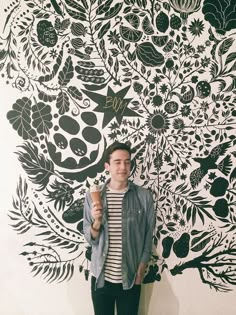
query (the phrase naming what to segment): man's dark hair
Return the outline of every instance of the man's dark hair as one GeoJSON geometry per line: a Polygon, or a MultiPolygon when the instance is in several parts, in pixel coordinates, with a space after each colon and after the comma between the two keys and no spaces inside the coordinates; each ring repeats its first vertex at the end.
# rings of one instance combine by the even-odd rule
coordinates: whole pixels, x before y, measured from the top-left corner
{"type": "Polygon", "coordinates": [[[114,143],[107,147],[107,148],[104,153],[104,156],[105,162],[109,163],[110,161],[110,156],[114,151],[119,150],[124,150],[128,152],[131,158],[131,149],[129,145],[125,143],[115,142],[114,143]]]}

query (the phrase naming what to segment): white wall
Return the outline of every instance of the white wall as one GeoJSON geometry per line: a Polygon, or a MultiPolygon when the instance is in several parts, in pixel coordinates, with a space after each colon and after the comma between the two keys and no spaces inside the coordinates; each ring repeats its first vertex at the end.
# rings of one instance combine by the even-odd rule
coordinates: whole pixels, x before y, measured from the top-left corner
{"type": "MultiPolygon", "coordinates": [[[[8,216],[10,210],[14,210],[12,203],[17,187],[18,176],[26,176],[22,169],[15,153],[22,144],[22,140],[13,129],[6,117],[7,112],[12,109],[12,104],[19,98],[23,97],[25,93],[13,88],[11,79],[8,85],[6,76],[0,78],[0,97],[1,101],[0,112],[0,195],[0,274],[0,315],[92,315],[93,311],[90,296],[90,281],[85,281],[84,276],[78,269],[78,265],[75,265],[75,272],[71,280],[60,283],[46,283],[42,277],[33,275],[25,257],[19,254],[25,250],[24,245],[35,238],[35,232],[30,230],[25,234],[17,234],[11,225],[13,223],[8,216]]],[[[188,268],[181,274],[174,276],[166,269],[161,273],[161,280],[143,286],[139,315],[229,315],[235,315],[236,311],[235,294],[235,287],[232,285],[232,291],[227,293],[217,292],[208,285],[203,283],[197,268],[188,268]]],[[[3,8],[8,7],[9,13],[10,2],[4,0],[0,10],[1,24],[4,24],[7,15],[3,8]]],[[[169,267],[185,261],[184,259],[177,261],[175,257],[170,257],[168,261],[169,267]]],[[[220,227],[222,222],[216,220],[216,228],[220,227]]],[[[235,243],[234,233],[228,238],[235,243]]],[[[199,37],[199,45],[207,39],[199,37]]],[[[193,17],[202,19],[202,15],[199,10],[199,15],[193,17]]],[[[230,51],[235,52],[235,41],[230,51]]],[[[195,168],[196,164],[192,161],[193,166],[189,173],[195,168]]],[[[23,10],[23,4],[17,10],[23,10]]],[[[159,248],[158,255],[161,255],[161,248],[159,248]]],[[[235,203],[232,208],[235,214],[235,203]]],[[[228,132],[233,135],[235,130],[228,132]]],[[[218,93],[216,88],[213,93],[218,93]]],[[[234,272],[231,277],[236,277],[234,272]]],[[[231,152],[236,150],[232,147],[231,152]]],[[[204,190],[203,195],[208,193],[204,190]]],[[[108,127],[105,131],[108,133],[108,127]]]]}

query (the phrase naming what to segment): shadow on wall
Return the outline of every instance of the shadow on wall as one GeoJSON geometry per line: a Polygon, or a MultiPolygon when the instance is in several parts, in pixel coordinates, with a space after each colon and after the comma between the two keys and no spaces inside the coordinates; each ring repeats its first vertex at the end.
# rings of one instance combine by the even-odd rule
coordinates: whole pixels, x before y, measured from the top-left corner
{"type": "Polygon", "coordinates": [[[139,315],[179,315],[179,303],[176,296],[175,296],[168,278],[167,277],[165,272],[163,272],[161,281],[143,285],[142,290],[139,311],[139,315]]]}
{"type": "Polygon", "coordinates": [[[88,281],[87,281],[81,277],[81,272],[80,274],[76,273],[67,284],[67,289],[68,307],[68,311],[67,315],[71,314],[72,315],[91,315],[93,314],[93,310],[91,297],[90,290],[90,277],[88,281]]]}

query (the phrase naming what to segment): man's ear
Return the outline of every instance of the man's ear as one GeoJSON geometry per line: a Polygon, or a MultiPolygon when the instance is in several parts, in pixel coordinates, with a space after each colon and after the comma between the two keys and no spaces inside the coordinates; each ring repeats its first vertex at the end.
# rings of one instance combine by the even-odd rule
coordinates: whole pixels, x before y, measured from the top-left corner
{"type": "Polygon", "coordinates": [[[105,162],[104,164],[105,170],[109,171],[109,163],[105,162]]]}

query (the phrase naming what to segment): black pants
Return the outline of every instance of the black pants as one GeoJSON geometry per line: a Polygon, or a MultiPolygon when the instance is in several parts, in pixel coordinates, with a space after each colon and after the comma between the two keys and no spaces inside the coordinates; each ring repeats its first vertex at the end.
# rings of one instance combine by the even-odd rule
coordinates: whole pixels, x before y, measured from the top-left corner
{"type": "Polygon", "coordinates": [[[131,289],[127,290],[123,290],[122,284],[115,284],[105,281],[105,287],[101,288],[95,290],[95,279],[96,278],[92,277],[91,284],[91,290],[92,298],[94,309],[94,315],[114,315],[115,305],[116,303],[117,311],[117,315],[138,315],[138,311],[141,289],[141,285],[134,285],[131,289]]]}

